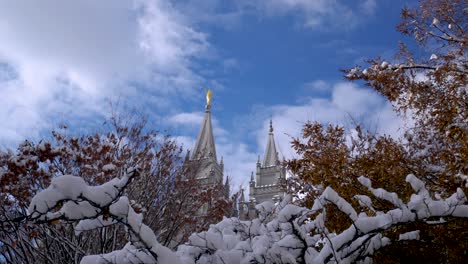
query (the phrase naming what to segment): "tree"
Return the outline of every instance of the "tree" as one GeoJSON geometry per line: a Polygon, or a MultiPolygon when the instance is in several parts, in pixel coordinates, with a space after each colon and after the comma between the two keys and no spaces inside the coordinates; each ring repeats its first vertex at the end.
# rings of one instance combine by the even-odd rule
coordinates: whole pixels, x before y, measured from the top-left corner
{"type": "Polygon", "coordinates": [[[102,184],[112,179],[116,173],[122,173],[124,169],[139,166],[141,174],[125,192],[132,206],[146,214],[145,223],[155,231],[163,245],[174,247],[185,241],[191,233],[200,231],[222,218],[221,212],[224,207],[229,208],[230,202],[215,194],[221,192],[220,186],[211,186],[204,189],[195,178],[194,167],[185,166],[181,157],[182,149],[171,138],[146,129],[146,119],[138,115],[131,115],[124,117],[115,114],[106,122],[110,128],[109,133],[97,133],[75,137],[67,136],[67,129],[52,132],[53,137],[50,142],[44,140],[37,143],[26,141],[20,145],[17,151],[0,152],[0,201],[2,213],[0,217],[0,253],[8,262],[21,263],[36,263],[40,262],[59,263],[76,263],[86,254],[96,254],[109,252],[123,246],[122,242],[125,237],[125,229],[116,226],[104,227],[79,236],[74,235],[73,226],[67,222],[53,223],[49,225],[35,226],[25,221],[28,213],[25,209],[35,194],[49,185],[54,178],[61,175],[78,175],[91,185],[102,184]],[[210,207],[210,216],[194,217],[199,207],[211,200],[216,206],[210,207]]]}
{"type": "MultiPolygon", "coordinates": [[[[370,178],[359,177],[359,182],[374,195],[393,204],[393,209],[388,211],[379,211],[374,208],[368,196],[356,195],[375,215],[358,214],[354,207],[331,188],[327,187],[310,208],[301,207],[291,204],[291,199],[287,196],[277,207],[270,202],[265,202],[257,206],[260,218],[249,221],[241,221],[236,218],[227,218],[205,231],[191,235],[187,244],[180,246],[176,253],[158,243],[156,234],[143,222],[142,215],[123,194],[126,188],[141,175],[138,169],[130,168],[120,176],[100,185],[90,186],[80,177],[68,175],[53,178],[51,186],[35,195],[28,208],[28,221],[38,224],[59,221],[72,222],[76,234],[107,226],[121,225],[126,227],[128,242],[124,246],[109,253],[85,256],[80,263],[223,263],[341,263],[368,262],[375,251],[393,242],[390,238],[383,236],[384,231],[393,230],[400,225],[427,220],[435,217],[462,218],[468,217],[468,209],[467,198],[461,189],[446,199],[434,200],[422,181],[410,174],[405,178],[414,191],[410,203],[405,203],[394,193],[372,187],[370,178]],[[333,234],[325,227],[324,220],[327,213],[326,204],[333,204],[349,218],[352,223],[342,232],[333,234]]],[[[419,239],[419,231],[399,233],[398,242],[419,239]]]]}
{"type": "Polygon", "coordinates": [[[393,64],[379,58],[370,60],[367,68],[356,67],[346,71],[346,78],[350,80],[363,80],[367,85],[387,98],[400,114],[409,114],[415,121],[415,127],[406,133],[408,153],[419,158],[418,169],[428,172],[426,174],[433,187],[443,191],[456,188],[462,181],[467,182],[468,166],[468,146],[467,142],[468,116],[468,97],[467,93],[468,77],[468,61],[465,53],[468,46],[468,6],[465,0],[427,0],[419,2],[419,9],[402,9],[402,21],[397,28],[402,34],[415,38],[417,50],[412,52],[406,45],[400,44],[399,51],[393,64]],[[417,57],[413,54],[423,54],[417,57]]]}
{"type": "MultiPolygon", "coordinates": [[[[417,9],[402,9],[402,23],[396,28],[404,34],[415,38],[415,45],[400,44],[398,54],[391,63],[380,58],[370,60],[367,67],[357,66],[345,72],[347,80],[362,81],[369,87],[387,98],[398,113],[414,120],[414,127],[405,132],[404,138],[396,139],[364,131],[359,125],[348,134],[342,127],[330,125],[326,127],[317,123],[307,123],[303,129],[302,138],[293,139],[292,146],[301,157],[287,161],[287,166],[295,175],[292,188],[306,195],[299,203],[309,205],[326,190],[327,186],[331,187],[352,205],[368,215],[376,214],[359,199],[355,199],[355,194],[361,193],[371,197],[369,191],[362,188],[359,177],[363,175],[371,179],[376,189],[388,190],[398,196],[404,203],[413,201],[412,190],[407,187],[405,180],[408,174],[418,175],[436,199],[445,199],[459,188],[467,191],[468,153],[467,127],[468,122],[467,99],[468,76],[468,62],[465,54],[468,43],[467,29],[468,7],[465,0],[421,0],[417,9]]],[[[396,227],[392,232],[419,230],[420,241],[394,243],[376,254],[376,262],[398,262],[404,259],[417,258],[420,262],[422,254],[427,262],[445,262],[454,263],[466,261],[467,243],[455,243],[451,241],[466,241],[467,220],[434,219],[396,227]]],[[[342,232],[352,222],[347,214],[335,205],[328,204],[325,226],[332,232],[342,232]]],[[[391,210],[395,204],[376,195],[372,200],[373,208],[379,211],[391,210]]],[[[383,232],[382,235],[395,238],[391,232],[383,232]]]]}

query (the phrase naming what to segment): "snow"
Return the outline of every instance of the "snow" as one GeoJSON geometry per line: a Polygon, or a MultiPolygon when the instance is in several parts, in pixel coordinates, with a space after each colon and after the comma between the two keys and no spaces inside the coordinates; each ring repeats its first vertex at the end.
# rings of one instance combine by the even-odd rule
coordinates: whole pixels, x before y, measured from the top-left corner
{"type": "MultiPolygon", "coordinates": [[[[173,251],[159,244],[155,233],[143,223],[143,215],[134,211],[128,198],[122,195],[123,190],[135,173],[131,168],[127,174],[98,186],[89,186],[79,177],[68,175],[55,178],[49,187],[36,195],[29,206],[32,219],[49,221],[58,218],[76,222],[75,234],[102,227],[117,224],[124,224],[128,232],[128,243],[121,249],[106,254],[87,256],[82,259],[82,264],[99,263],[227,263],[231,264],[244,263],[354,263],[359,259],[369,262],[375,251],[391,243],[390,239],[383,236],[382,232],[407,223],[417,221],[426,221],[433,224],[434,219],[440,218],[437,223],[445,223],[444,217],[468,217],[467,198],[461,188],[445,200],[440,196],[434,200],[422,181],[413,175],[407,175],[406,180],[415,191],[407,204],[396,194],[380,188],[374,189],[370,180],[364,177],[358,177],[359,182],[374,196],[391,202],[395,208],[387,211],[378,211],[373,208],[371,197],[357,194],[353,197],[358,200],[360,205],[368,208],[376,213],[371,216],[356,210],[352,205],[331,188],[327,187],[315,201],[312,209],[294,205],[290,196],[286,196],[277,206],[271,202],[265,202],[256,206],[259,213],[259,218],[243,222],[237,218],[225,218],[220,222],[210,226],[208,230],[190,235],[188,242],[173,251]],[[325,226],[327,204],[332,204],[348,216],[352,223],[348,228],[339,234],[330,233],[325,226]]],[[[419,240],[419,230],[413,230],[399,235],[399,240],[419,240]]]]}
{"type": "Polygon", "coordinates": [[[338,193],[328,186],[323,193],[321,198],[324,200],[328,200],[330,202],[334,204],[343,212],[353,221],[357,220],[357,213],[350,203],[349,203],[344,199],[338,195],[338,193]]]}
{"type": "Polygon", "coordinates": [[[46,143],[43,141],[42,141],[37,145],[37,149],[39,149],[41,151],[46,151],[46,143]]]}
{"type": "Polygon", "coordinates": [[[360,206],[362,206],[366,207],[371,210],[375,212],[375,210],[372,205],[372,201],[371,198],[365,195],[355,195],[355,197],[358,201],[360,206]]]}
{"type": "Polygon", "coordinates": [[[288,204],[287,206],[280,211],[277,217],[279,223],[282,223],[287,222],[294,218],[297,218],[294,216],[302,215],[304,211],[308,211],[305,208],[290,204],[288,204]]]}
{"type": "Polygon", "coordinates": [[[419,233],[421,232],[418,230],[414,230],[416,231],[412,231],[404,233],[399,235],[399,239],[400,241],[405,240],[419,240],[420,238],[419,233]]]}
{"type": "Polygon", "coordinates": [[[107,164],[102,167],[102,169],[104,172],[108,172],[115,171],[117,169],[116,165],[115,165],[111,163],[109,164],[107,164]]]}
{"type": "Polygon", "coordinates": [[[359,67],[355,67],[351,69],[350,69],[347,75],[346,76],[346,77],[351,78],[352,78],[358,74],[361,70],[359,67]]]}
{"type": "Polygon", "coordinates": [[[386,69],[389,65],[389,63],[385,61],[383,61],[380,66],[382,69],[386,69]]]}
{"type": "Polygon", "coordinates": [[[77,200],[79,195],[83,192],[85,184],[83,178],[69,175],[65,175],[53,179],[50,186],[45,190],[34,196],[28,209],[29,212],[32,212],[33,217],[43,214],[49,211],[50,209],[55,207],[60,201],[71,200],[77,200]]]}
{"type": "Polygon", "coordinates": [[[376,189],[372,188],[372,186],[370,180],[362,176],[358,178],[358,181],[366,187],[367,187],[370,192],[375,196],[381,199],[383,199],[391,203],[397,207],[402,207],[404,203],[401,199],[399,199],[397,194],[389,192],[381,188],[376,189]]]}
{"type": "MultiPolygon", "coordinates": [[[[107,254],[86,256],[81,260],[80,264],[104,264],[113,263],[117,264],[140,263],[156,263],[155,259],[150,255],[134,246],[128,242],[122,250],[112,252],[107,254]]],[[[161,262],[159,263],[169,263],[174,264],[178,263],[170,262],[161,262]]]]}
{"type": "Polygon", "coordinates": [[[117,178],[98,186],[88,186],[81,177],[69,175],[65,175],[54,178],[48,188],[35,195],[32,200],[28,209],[32,218],[36,218],[40,220],[50,220],[51,217],[58,218],[62,216],[74,220],[85,217],[90,217],[94,216],[98,213],[97,208],[91,205],[91,203],[101,206],[109,205],[118,198],[120,192],[129,180],[130,174],[125,174],[121,179],[117,178]],[[53,209],[62,203],[63,205],[59,211],[52,212],[53,209]]]}

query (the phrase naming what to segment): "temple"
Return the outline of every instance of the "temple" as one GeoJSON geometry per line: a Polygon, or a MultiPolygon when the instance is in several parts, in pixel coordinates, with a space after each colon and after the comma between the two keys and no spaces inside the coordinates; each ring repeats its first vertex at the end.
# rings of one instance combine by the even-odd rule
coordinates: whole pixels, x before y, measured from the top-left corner
{"type": "MultiPolygon", "coordinates": [[[[197,139],[194,149],[192,151],[192,155],[191,160],[198,162],[197,178],[204,184],[222,183],[223,178],[223,174],[224,168],[223,159],[218,163],[217,159],[216,148],[214,138],[211,117],[211,96],[207,96],[207,103],[205,111],[205,115],[197,139]]],[[[210,90],[207,94],[211,94],[210,90]]]]}
{"type": "MultiPolygon", "coordinates": [[[[252,219],[258,216],[255,207],[258,204],[266,201],[279,202],[285,194],[285,169],[280,162],[276,148],[274,137],[272,120],[270,120],[270,124],[267,144],[262,163],[259,155],[256,165],[255,178],[253,171],[250,177],[249,186],[249,200],[245,200],[244,190],[240,189],[240,194],[237,200],[232,202],[234,207],[227,216],[237,216],[241,219],[252,219]]],[[[186,163],[195,168],[196,179],[201,182],[201,186],[205,188],[218,184],[222,185],[224,174],[224,165],[223,158],[218,162],[211,118],[211,99],[212,93],[208,89],[207,96],[207,101],[204,118],[199,132],[195,146],[190,157],[190,153],[187,152],[186,163]]],[[[227,177],[223,187],[223,191],[218,195],[222,195],[229,200],[229,177],[227,177]]],[[[200,214],[206,214],[210,204],[206,204],[199,211],[200,214]]]]}
{"type": "MultiPolygon", "coordinates": [[[[224,165],[222,157],[219,163],[218,162],[211,118],[211,99],[212,93],[209,89],[206,96],[207,101],[204,118],[199,132],[195,146],[192,151],[191,157],[186,157],[186,163],[190,164],[195,171],[197,180],[201,183],[202,187],[205,187],[217,185],[223,185],[224,165]]],[[[218,195],[223,195],[227,198],[229,198],[229,186],[224,186],[223,191],[218,195]]],[[[200,210],[199,214],[206,214],[210,204],[205,204],[200,210]]],[[[230,183],[227,178],[225,185],[230,183]]]]}
{"type": "Polygon", "coordinates": [[[258,216],[255,207],[256,205],[266,201],[270,201],[275,203],[281,201],[286,192],[285,187],[285,169],[279,160],[274,138],[272,120],[270,120],[270,125],[268,139],[266,149],[264,155],[263,163],[261,163],[259,155],[256,165],[255,179],[253,172],[250,177],[249,186],[249,200],[246,202],[243,189],[241,193],[238,203],[238,215],[240,219],[252,219],[258,216]]]}

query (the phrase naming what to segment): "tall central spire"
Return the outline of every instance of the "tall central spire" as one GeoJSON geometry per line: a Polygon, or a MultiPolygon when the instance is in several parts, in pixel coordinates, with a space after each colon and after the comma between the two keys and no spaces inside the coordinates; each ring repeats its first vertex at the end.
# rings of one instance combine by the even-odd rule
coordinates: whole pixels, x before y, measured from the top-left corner
{"type": "Polygon", "coordinates": [[[270,120],[269,136],[268,140],[264,158],[263,166],[266,167],[273,166],[277,165],[279,159],[277,153],[274,139],[272,121],[270,118],[270,120]]]}
{"type": "Polygon", "coordinates": [[[211,90],[208,90],[206,96],[207,103],[206,105],[205,114],[201,128],[199,132],[197,140],[194,148],[192,154],[192,160],[195,160],[205,158],[214,158],[216,161],[216,151],[213,133],[211,118],[211,100],[212,94],[211,90]]]}

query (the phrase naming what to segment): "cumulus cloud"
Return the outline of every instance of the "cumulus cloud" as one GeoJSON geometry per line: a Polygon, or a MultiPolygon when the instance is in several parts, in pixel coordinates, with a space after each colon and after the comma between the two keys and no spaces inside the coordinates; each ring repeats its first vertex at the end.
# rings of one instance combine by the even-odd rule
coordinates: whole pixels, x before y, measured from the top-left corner
{"type": "Polygon", "coordinates": [[[69,1],[47,0],[33,3],[25,0],[3,2],[0,13],[0,90],[3,94],[0,98],[2,130],[0,132],[1,144],[32,136],[50,125],[50,120],[60,115],[65,116],[69,119],[86,117],[104,112],[104,99],[117,96],[126,97],[140,96],[139,103],[154,102],[164,105],[164,96],[177,94],[180,98],[192,96],[194,85],[204,78],[192,70],[193,62],[209,50],[210,48],[205,34],[192,28],[188,19],[179,13],[168,2],[160,0],[141,1],[137,0],[69,1]]]}
{"type": "Polygon", "coordinates": [[[327,82],[323,80],[313,80],[315,81],[308,82],[303,85],[304,90],[307,92],[312,92],[318,95],[322,95],[327,94],[330,92],[331,92],[331,85],[327,82]]]}
{"type": "MultiPolygon", "coordinates": [[[[299,137],[302,126],[308,121],[316,121],[325,124],[331,123],[343,125],[351,128],[355,122],[360,123],[371,130],[375,131],[380,134],[386,134],[397,138],[401,136],[407,123],[407,121],[396,115],[391,106],[386,100],[376,93],[368,89],[362,88],[353,83],[341,82],[331,86],[332,93],[330,98],[309,98],[303,103],[295,105],[279,105],[268,107],[268,111],[272,114],[273,123],[275,130],[275,136],[278,147],[278,152],[284,157],[288,158],[296,156],[290,145],[292,137],[299,137]]],[[[265,135],[268,130],[269,124],[269,120],[263,120],[262,125],[257,131],[257,139],[258,151],[263,151],[266,145],[265,135]]]]}
{"type": "Polygon", "coordinates": [[[181,125],[198,125],[198,126],[202,123],[203,117],[203,113],[201,112],[182,112],[169,117],[168,120],[171,123],[181,125]]]}

